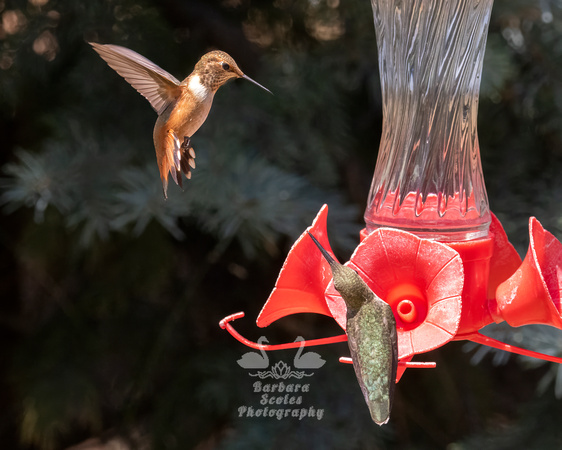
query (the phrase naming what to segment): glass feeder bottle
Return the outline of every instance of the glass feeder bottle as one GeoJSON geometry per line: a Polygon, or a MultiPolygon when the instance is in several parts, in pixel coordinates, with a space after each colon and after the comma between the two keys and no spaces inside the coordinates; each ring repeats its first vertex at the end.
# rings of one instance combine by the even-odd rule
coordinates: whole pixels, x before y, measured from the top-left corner
{"type": "Polygon", "coordinates": [[[421,237],[447,242],[471,240],[486,237],[491,218],[481,165],[477,129],[477,115],[479,88],[488,27],[493,0],[372,0],[376,32],[383,104],[383,125],[378,157],[365,214],[367,231],[371,232],[380,227],[392,227],[411,232],[421,237]]]}

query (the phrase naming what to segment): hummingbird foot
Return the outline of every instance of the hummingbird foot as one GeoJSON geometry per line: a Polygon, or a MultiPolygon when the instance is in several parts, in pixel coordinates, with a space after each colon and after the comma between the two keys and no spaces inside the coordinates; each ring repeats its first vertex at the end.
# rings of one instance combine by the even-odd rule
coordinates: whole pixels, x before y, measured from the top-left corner
{"type": "Polygon", "coordinates": [[[191,179],[191,169],[195,169],[196,165],[195,160],[196,155],[194,150],[190,143],[190,137],[184,135],[184,140],[180,148],[181,155],[180,158],[180,164],[181,170],[185,174],[186,178],[191,179]]]}

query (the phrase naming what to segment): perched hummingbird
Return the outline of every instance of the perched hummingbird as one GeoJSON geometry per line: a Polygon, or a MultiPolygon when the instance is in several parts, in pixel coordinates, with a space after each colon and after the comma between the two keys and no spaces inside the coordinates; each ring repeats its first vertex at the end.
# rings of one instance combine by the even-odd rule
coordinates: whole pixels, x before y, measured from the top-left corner
{"type": "Polygon", "coordinates": [[[163,186],[164,195],[167,199],[168,172],[176,183],[182,186],[182,171],[189,180],[191,176],[191,168],[195,168],[195,152],[189,140],[205,121],[209,113],[213,98],[218,88],[233,78],[245,78],[270,93],[270,91],[244,74],[238,67],[233,58],[223,51],[212,51],[203,55],[190,75],[181,82],[169,73],[134,51],[121,46],[90,43],[96,52],[120,75],[148,100],[158,115],[153,134],[158,166],[163,186]]]}
{"type": "Polygon", "coordinates": [[[331,269],[335,288],[341,295],[347,306],[347,313],[346,330],[351,357],[356,375],[372,418],[375,423],[382,425],[388,422],[392,404],[396,379],[398,357],[396,323],[391,307],[373,292],[361,278],[356,271],[337,262],[331,256],[312,235],[308,233],[318,247],[329,264],[331,269]]]}

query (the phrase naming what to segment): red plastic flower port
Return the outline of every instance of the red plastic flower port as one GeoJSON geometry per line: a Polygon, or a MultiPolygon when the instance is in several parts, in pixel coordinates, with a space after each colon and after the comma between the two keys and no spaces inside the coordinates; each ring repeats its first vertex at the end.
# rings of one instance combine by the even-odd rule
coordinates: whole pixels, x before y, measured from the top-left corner
{"type": "Polygon", "coordinates": [[[530,238],[529,250],[523,262],[513,275],[498,287],[496,296],[497,306],[496,317],[501,317],[511,325],[516,326],[535,323],[548,324],[562,329],[561,304],[562,278],[562,244],[550,233],[544,229],[536,218],[531,217],[529,222],[530,238]]]}
{"type": "MultiPolygon", "coordinates": [[[[346,265],[353,267],[375,293],[391,305],[397,322],[399,360],[398,381],[407,367],[435,367],[435,363],[421,363],[411,362],[413,355],[433,350],[452,340],[469,340],[511,352],[562,363],[562,358],[546,355],[512,346],[480,334],[479,330],[490,323],[505,320],[513,326],[535,323],[542,323],[562,328],[562,244],[542,227],[534,217],[530,221],[530,242],[529,251],[523,263],[509,242],[499,221],[493,217],[489,238],[468,242],[443,243],[419,238],[412,234],[395,229],[381,228],[365,236],[346,265]]],[[[309,312],[331,316],[345,330],[346,316],[346,305],[332,285],[330,268],[306,232],[313,234],[328,251],[332,253],[326,233],[327,206],[323,206],[312,224],[295,243],[289,253],[273,290],[257,319],[258,326],[264,327],[281,318],[291,314],[309,312]]],[[[299,347],[300,342],[265,346],[249,341],[236,332],[230,322],[243,316],[243,312],[224,318],[220,325],[241,342],[256,349],[275,350],[299,347]]],[[[320,345],[347,340],[344,335],[306,341],[305,345],[320,345]]],[[[341,362],[349,362],[348,358],[341,358],[341,362]]]]}
{"type": "MultiPolygon", "coordinates": [[[[392,306],[397,323],[399,360],[440,347],[454,338],[459,326],[461,315],[462,294],[464,281],[462,261],[458,253],[447,246],[438,242],[421,239],[410,233],[390,228],[382,228],[373,232],[362,241],[346,264],[356,270],[374,292],[392,306]]],[[[327,303],[336,321],[345,329],[346,313],[345,304],[331,282],[325,293],[327,303]]]]}

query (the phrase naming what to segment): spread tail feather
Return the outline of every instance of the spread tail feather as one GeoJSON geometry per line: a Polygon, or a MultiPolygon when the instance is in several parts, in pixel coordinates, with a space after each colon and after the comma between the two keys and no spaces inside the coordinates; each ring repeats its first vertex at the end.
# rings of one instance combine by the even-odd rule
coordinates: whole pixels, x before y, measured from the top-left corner
{"type": "Polygon", "coordinates": [[[195,152],[193,148],[190,144],[190,138],[185,137],[182,144],[172,129],[167,131],[164,154],[158,162],[160,174],[162,180],[165,199],[167,197],[168,175],[170,174],[175,183],[183,188],[182,177],[182,171],[187,179],[191,179],[191,169],[195,169],[195,152]]]}

